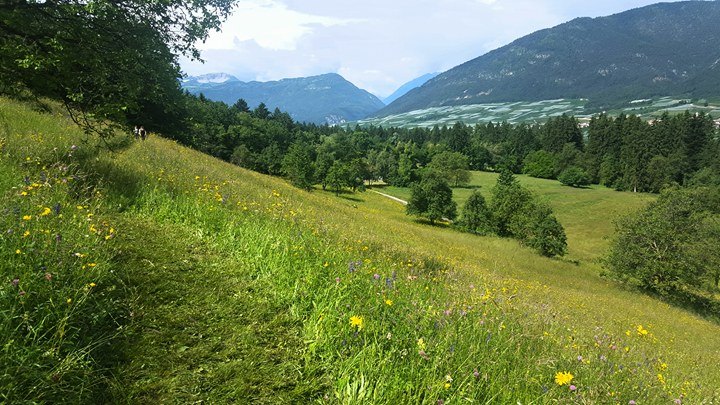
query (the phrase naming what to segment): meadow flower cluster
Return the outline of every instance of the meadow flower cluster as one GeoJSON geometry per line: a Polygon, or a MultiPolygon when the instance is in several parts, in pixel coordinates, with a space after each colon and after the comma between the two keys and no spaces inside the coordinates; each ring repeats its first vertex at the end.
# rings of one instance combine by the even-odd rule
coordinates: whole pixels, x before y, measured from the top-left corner
{"type": "MultiPolygon", "coordinates": [[[[38,400],[71,399],[60,394],[70,386],[90,383],[93,378],[102,378],[95,373],[93,359],[98,353],[97,342],[108,339],[113,332],[106,329],[105,324],[110,317],[118,316],[116,308],[109,308],[108,291],[113,288],[114,278],[109,272],[113,240],[118,232],[107,220],[103,220],[98,206],[85,197],[83,178],[76,165],[68,157],[74,149],[54,147],[52,155],[61,156],[60,160],[46,161],[42,155],[21,158],[23,171],[3,171],[2,183],[11,187],[0,191],[0,302],[4,315],[0,322],[0,346],[4,347],[3,360],[0,365],[0,385],[6,388],[6,398],[32,398],[38,400]]],[[[42,143],[44,138],[38,135],[30,137],[29,142],[42,143]]],[[[9,157],[0,162],[3,167],[14,162],[9,157]]],[[[101,196],[89,194],[97,201],[101,196]]]]}

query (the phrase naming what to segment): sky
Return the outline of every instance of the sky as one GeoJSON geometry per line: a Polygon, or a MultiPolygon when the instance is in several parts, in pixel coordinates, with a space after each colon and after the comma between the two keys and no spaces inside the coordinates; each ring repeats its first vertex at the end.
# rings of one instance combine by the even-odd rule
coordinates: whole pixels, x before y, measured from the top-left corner
{"type": "Polygon", "coordinates": [[[337,72],[356,85],[382,98],[389,95],[403,84],[426,73],[442,72],[540,29],[552,27],[577,17],[593,17],[609,15],[658,2],[651,0],[327,0],[239,0],[232,15],[223,23],[221,31],[212,33],[205,42],[198,44],[204,63],[183,59],[179,60],[185,74],[192,75],[221,72],[231,74],[244,81],[267,81],[337,72]]]}

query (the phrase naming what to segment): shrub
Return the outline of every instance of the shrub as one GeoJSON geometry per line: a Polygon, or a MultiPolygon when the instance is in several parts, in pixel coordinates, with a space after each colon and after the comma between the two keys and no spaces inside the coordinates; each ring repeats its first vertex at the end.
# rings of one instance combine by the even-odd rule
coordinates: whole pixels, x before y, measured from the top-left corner
{"type": "Polygon", "coordinates": [[[576,166],[573,166],[566,169],[558,176],[558,180],[564,185],[575,187],[580,187],[585,186],[590,184],[590,179],[586,172],[582,169],[576,166]]]}

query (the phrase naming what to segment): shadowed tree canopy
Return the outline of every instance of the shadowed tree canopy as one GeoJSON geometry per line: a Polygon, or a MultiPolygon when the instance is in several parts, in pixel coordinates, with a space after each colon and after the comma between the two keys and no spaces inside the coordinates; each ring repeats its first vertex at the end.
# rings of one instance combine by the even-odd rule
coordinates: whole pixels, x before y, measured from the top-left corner
{"type": "Polygon", "coordinates": [[[182,95],[178,81],[179,76],[178,55],[200,58],[194,44],[205,39],[209,31],[217,28],[230,11],[235,0],[166,0],[162,1],[132,0],[5,0],[0,3],[0,92],[16,96],[28,90],[35,95],[61,100],[86,129],[98,132],[97,122],[109,120],[124,125],[129,120],[147,119],[146,114],[164,114],[182,95]]]}

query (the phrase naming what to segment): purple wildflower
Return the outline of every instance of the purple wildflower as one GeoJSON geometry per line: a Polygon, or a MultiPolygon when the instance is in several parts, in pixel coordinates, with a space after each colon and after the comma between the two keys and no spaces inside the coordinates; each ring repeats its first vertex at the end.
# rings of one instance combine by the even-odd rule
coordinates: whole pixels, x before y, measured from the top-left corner
{"type": "Polygon", "coordinates": [[[473,372],[473,376],[478,379],[480,374],[477,368],[475,368],[473,372]]]}
{"type": "Polygon", "coordinates": [[[577,388],[575,385],[570,385],[569,388],[569,390],[574,392],[575,390],[576,392],[577,388]]]}
{"type": "Polygon", "coordinates": [[[375,280],[379,280],[380,279],[380,275],[376,273],[373,275],[373,277],[375,280]]]}
{"type": "Polygon", "coordinates": [[[628,405],[636,405],[636,401],[634,400],[630,400],[628,403],[628,405]]]}

